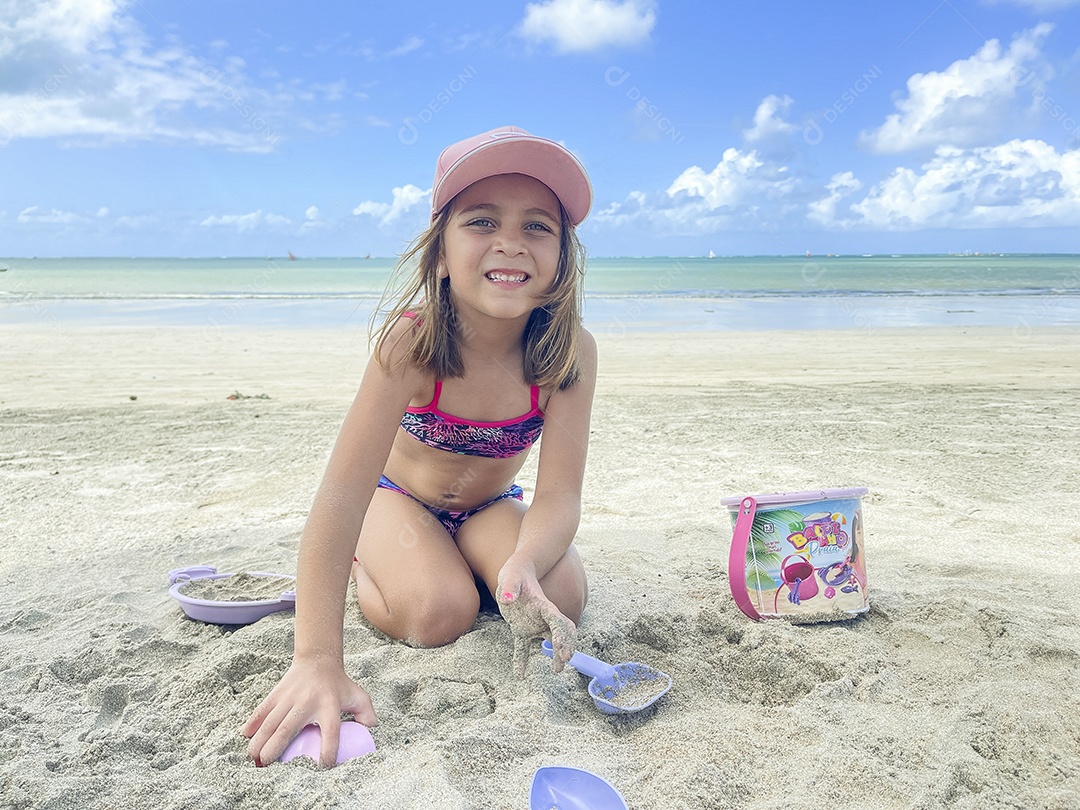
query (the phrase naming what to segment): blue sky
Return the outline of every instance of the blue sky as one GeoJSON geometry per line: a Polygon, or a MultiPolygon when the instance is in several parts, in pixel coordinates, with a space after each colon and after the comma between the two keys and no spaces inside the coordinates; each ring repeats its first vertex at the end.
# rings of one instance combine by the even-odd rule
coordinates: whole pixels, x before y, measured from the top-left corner
{"type": "Polygon", "coordinates": [[[445,144],[508,123],[563,142],[581,157],[593,179],[595,201],[580,234],[593,256],[987,251],[1080,252],[1080,0],[932,0],[900,3],[625,0],[314,2],[271,0],[8,0],[0,5],[0,256],[44,256],[336,256],[394,256],[426,224],[434,161],[445,144]]]}

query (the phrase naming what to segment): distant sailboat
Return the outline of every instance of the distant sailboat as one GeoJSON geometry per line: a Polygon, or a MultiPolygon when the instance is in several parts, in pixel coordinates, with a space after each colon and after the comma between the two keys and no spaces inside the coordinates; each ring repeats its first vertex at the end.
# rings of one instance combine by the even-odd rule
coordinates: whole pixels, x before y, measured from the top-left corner
{"type": "Polygon", "coordinates": [[[297,257],[290,251],[288,253],[288,259],[291,261],[297,261],[297,257]]]}
{"type": "Polygon", "coordinates": [[[709,252],[708,258],[713,259],[716,257],[714,252],[711,249],[709,252]]]}

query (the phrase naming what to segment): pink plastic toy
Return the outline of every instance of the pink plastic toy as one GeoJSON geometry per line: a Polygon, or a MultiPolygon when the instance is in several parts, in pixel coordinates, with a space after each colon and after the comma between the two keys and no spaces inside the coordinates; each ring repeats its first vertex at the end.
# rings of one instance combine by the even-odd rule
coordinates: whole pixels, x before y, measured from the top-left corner
{"type": "MultiPolygon", "coordinates": [[[[342,721],[337,756],[337,765],[347,760],[375,752],[375,744],[372,736],[366,727],[354,721],[342,721]]],[[[318,763],[320,754],[321,739],[320,728],[316,725],[307,725],[287,747],[280,758],[280,762],[287,762],[294,758],[304,756],[318,763]]]]}

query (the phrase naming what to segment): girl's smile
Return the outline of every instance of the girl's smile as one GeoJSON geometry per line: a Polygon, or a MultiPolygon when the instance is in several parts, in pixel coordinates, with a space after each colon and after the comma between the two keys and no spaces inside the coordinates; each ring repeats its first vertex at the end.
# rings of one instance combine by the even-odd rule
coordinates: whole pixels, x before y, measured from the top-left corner
{"type": "Polygon", "coordinates": [[[526,273],[507,270],[493,270],[485,274],[485,277],[497,287],[510,290],[519,289],[529,281],[529,275],[526,273]]]}

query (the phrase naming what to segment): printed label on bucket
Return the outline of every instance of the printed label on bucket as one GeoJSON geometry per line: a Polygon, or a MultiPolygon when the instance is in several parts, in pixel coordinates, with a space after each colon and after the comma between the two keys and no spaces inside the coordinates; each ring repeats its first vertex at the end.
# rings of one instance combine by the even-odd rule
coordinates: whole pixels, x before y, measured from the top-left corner
{"type": "MultiPolygon", "coordinates": [[[[865,612],[869,606],[866,582],[861,498],[841,499],[758,506],[746,545],[745,586],[750,600],[762,616],[782,617],[798,621],[819,621],[865,612]]],[[[732,513],[733,524],[738,513],[732,513]]]]}

